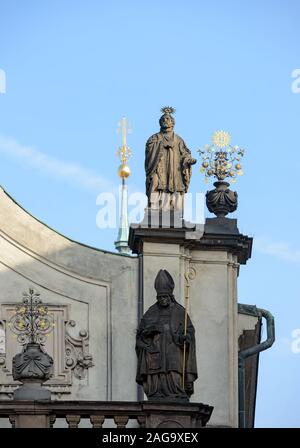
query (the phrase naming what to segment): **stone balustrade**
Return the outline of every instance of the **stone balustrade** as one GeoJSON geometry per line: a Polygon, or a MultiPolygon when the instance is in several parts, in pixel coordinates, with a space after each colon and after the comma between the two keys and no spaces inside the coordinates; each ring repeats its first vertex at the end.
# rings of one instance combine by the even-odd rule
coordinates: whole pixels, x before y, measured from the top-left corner
{"type": "Polygon", "coordinates": [[[45,428],[54,427],[56,421],[63,421],[69,428],[88,427],[96,428],[111,427],[124,428],[128,427],[153,428],[200,428],[205,426],[209,420],[213,409],[211,406],[200,403],[189,403],[135,402],[128,402],[114,401],[108,402],[84,401],[12,400],[1,400],[0,405],[0,419],[9,419],[12,428],[45,428]]]}

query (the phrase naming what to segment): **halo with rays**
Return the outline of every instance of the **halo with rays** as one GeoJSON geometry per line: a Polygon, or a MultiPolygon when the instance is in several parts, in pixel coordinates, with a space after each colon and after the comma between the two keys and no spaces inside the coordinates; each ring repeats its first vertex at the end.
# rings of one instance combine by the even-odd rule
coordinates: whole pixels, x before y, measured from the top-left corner
{"type": "Polygon", "coordinates": [[[161,112],[164,114],[172,114],[176,113],[176,109],[170,106],[166,106],[161,108],[161,112]]]}

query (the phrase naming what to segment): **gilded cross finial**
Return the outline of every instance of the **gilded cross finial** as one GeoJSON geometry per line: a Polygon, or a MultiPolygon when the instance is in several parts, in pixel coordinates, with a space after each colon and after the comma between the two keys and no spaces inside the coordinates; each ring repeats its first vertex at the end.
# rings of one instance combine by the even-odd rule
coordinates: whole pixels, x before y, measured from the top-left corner
{"type": "Polygon", "coordinates": [[[127,133],[131,133],[131,129],[129,126],[128,120],[124,116],[118,124],[118,131],[121,130],[122,140],[122,144],[117,153],[117,155],[120,159],[122,163],[122,164],[126,164],[129,158],[131,157],[132,153],[130,149],[127,144],[127,133]]]}
{"type": "Polygon", "coordinates": [[[118,151],[117,150],[117,155],[120,159],[121,160],[121,164],[118,170],[118,173],[121,178],[125,178],[129,177],[130,173],[130,169],[127,163],[132,154],[131,150],[130,149],[127,144],[127,133],[130,133],[131,131],[127,120],[124,116],[118,124],[118,131],[122,130],[121,131],[122,139],[122,144],[118,151]]]}

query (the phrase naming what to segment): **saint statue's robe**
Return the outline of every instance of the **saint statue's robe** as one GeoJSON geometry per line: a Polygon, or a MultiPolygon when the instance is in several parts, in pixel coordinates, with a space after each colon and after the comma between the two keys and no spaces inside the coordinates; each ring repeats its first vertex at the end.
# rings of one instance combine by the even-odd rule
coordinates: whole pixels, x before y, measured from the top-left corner
{"type": "Polygon", "coordinates": [[[190,161],[192,157],[190,152],[182,138],[173,132],[167,133],[160,132],[151,136],[146,143],[145,165],[146,177],[146,193],[149,199],[152,193],[161,192],[170,194],[177,193],[183,194],[187,192],[189,186],[191,175],[191,165],[185,162],[190,161]]]}

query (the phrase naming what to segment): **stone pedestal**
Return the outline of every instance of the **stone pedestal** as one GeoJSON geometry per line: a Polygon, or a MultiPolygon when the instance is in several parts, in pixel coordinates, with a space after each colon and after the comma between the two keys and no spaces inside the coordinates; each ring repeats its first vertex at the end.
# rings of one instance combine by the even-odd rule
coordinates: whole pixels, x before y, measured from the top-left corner
{"type": "Polygon", "coordinates": [[[32,410],[25,410],[24,408],[24,413],[12,416],[10,418],[11,423],[14,428],[51,428],[50,421],[50,416],[43,410],[39,413],[38,409],[32,410]]]}
{"type": "Polygon", "coordinates": [[[237,319],[237,278],[240,264],[244,264],[251,255],[252,239],[239,233],[236,220],[221,217],[206,219],[204,228],[182,221],[182,227],[150,227],[144,223],[130,226],[129,245],[133,252],[139,254],[141,259],[140,299],[144,305],[141,314],[155,302],[156,298],[154,280],[159,269],[167,269],[175,281],[174,295],[177,301],[184,306],[184,275],[188,268],[193,267],[196,272],[196,277],[190,284],[189,313],[195,328],[198,371],[198,380],[194,383],[195,391],[191,401],[209,403],[215,408],[209,425],[234,427],[238,427],[238,342],[237,319]]]}
{"type": "Polygon", "coordinates": [[[211,416],[213,409],[212,407],[201,403],[188,403],[184,404],[164,403],[160,403],[147,401],[142,404],[143,410],[146,414],[145,427],[148,428],[200,428],[206,426],[211,416]]]}
{"type": "Polygon", "coordinates": [[[42,386],[42,382],[32,379],[23,379],[23,384],[19,388],[14,391],[14,400],[51,400],[51,391],[42,386]]]}

